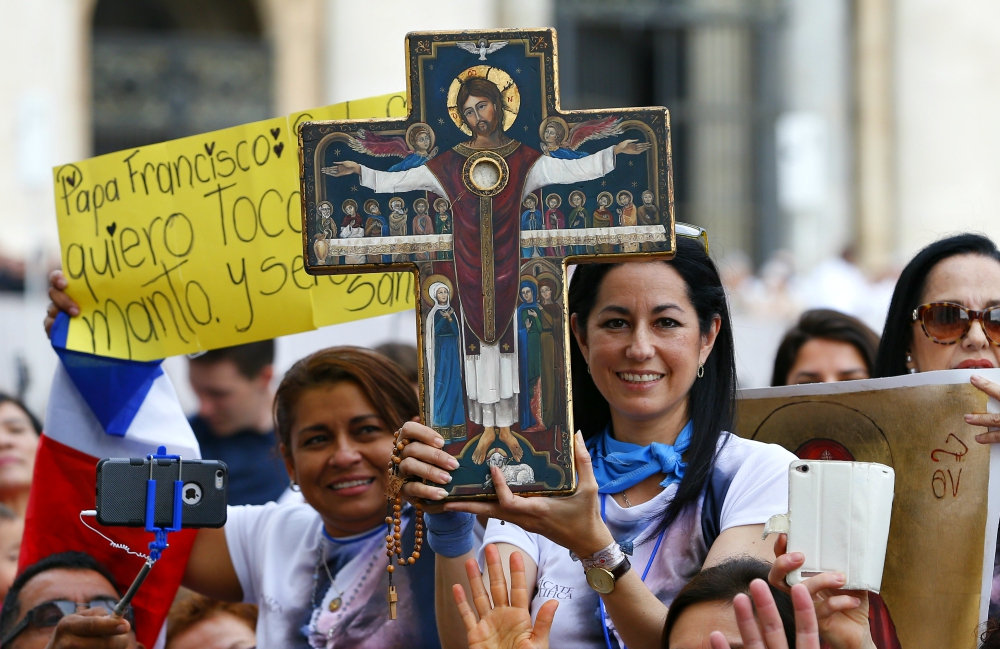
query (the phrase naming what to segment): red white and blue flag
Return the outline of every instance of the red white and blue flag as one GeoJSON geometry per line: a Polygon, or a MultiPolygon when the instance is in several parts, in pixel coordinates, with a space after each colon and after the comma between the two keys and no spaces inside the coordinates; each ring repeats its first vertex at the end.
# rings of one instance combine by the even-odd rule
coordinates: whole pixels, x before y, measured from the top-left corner
{"type": "MultiPolygon", "coordinates": [[[[61,313],[53,326],[51,340],[62,362],[56,370],[36,460],[19,562],[19,570],[51,554],[67,551],[86,551],[112,571],[122,592],[129,586],[145,561],[114,547],[80,522],[80,512],[95,509],[97,461],[110,457],[145,457],[165,445],[168,454],[180,455],[183,459],[200,459],[199,446],[178,401],[172,384],[158,362],[135,362],[95,356],[65,349],[69,318],[61,313]]],[[[179,586],[195,536],[195,530],[186,530],[169,535],[169,544],[133,601],[138,641],[152,648],[163,636],[165,618],[179,586]]],[[[145,554],[153,535],[140,528],[102,527],[91,517],[87,522],[115,541],[145,554]]]]}

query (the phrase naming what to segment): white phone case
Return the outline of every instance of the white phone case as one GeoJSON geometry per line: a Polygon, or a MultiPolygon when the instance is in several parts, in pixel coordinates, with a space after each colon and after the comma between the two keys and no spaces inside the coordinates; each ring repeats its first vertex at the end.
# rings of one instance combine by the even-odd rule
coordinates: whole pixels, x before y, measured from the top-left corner
{"type": "Polygon", "coordinates": [[[880,592],[893,500],[894,472],[890,467],[875,463],[809,460],[791,462],[789,469],[789,513],[772,517],[765,527],[764,535],[781,532],[788,533],[788,552],[801,552],[806,556],[803,567],[788,574],[786,582],[793,585],[821,572],[841,572],[847,579],[844,589],[880,592]]]}

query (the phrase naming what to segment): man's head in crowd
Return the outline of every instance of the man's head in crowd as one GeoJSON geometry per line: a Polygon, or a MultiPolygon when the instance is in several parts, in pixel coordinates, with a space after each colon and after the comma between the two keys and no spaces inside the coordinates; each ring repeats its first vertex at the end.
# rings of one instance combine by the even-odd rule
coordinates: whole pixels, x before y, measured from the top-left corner
{"type": "Polygon", "coordinates": [[[0,598],[5,597],[17,574],[19,554],[24,527],[24,520],[17,516],[14,511],[5,505],[0,504],[0,598]]]}
{"type": "Polygon", "coordinates": [[[41,430],[41,424],[30,412],[22,402],[11,396],[0,393],[0,503],[5,503],[21,515],[26,506],[32,478],[37,444],[41,430]]]}
{"type": "Polygon", "coordinates": [[[273,376],[274,340],[268,340],[209,351],[189,360],[189,377],[191,385],[199,400],[199,416],[207,421],[214,434],[225,437],[247,429],[265,432],[272,430],[271,415],[272,396],[270,385],[273,376]]]}
{"type": "Polygon", "coordinates": [[[76,646],[98,646],[119,649],[135,649],[143,646],[136,641],[130,609],[122,619],[111,618],[110,614],[121,595],[110,572],[89,555],[78,552],[67,552],[49,556],[30,566],[15,580],[7,594],[0,612],[0,644],[6,649],[41,649],[50,645],[54,648],[76,646]]]}
{"type": "MultiPolygon", "coordinates": [[[[709,632],[716,631],[722,632],[730,646],[743,646],[732,601],[740,593],[749,595],[751,583],[757,578],[766,582],[771,565],[757,558],[747,556],[733,558],[715,566],[702,570],[681,590],[669,607],[661,645],[667,649],[701,649],[708,646],[709,632]]],[[[794,647],[795,635],[794,611],[790,596],[771,586],[770,588],[783,624],[786,638],[790,646],[794,647]]]]}
{"type": "Polygon", "coordinates": [[[251,604],[222,602],[199,595],[193,595],[175,603],[168,615],[166,649],[250,649],[256,646],[256,627],[258,611],[256,606],[251,604]]]}

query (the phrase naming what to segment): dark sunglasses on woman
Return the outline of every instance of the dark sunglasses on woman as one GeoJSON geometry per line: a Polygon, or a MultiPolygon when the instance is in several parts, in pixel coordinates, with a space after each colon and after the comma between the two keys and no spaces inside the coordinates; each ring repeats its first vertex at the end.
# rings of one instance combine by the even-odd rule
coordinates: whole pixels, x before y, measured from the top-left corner
{"type": "MultiPolygon", "coordinates": [[[[40,629],[55,627],[63,617],[73,614],[82,609],[95,608],[103,609],[111,616],[117,603],[115,599],[107,597],[94,599],[89,602],[77,602],[66,600],[56,600],[45,602],[31,609],[23,619],[16,625],[0,641],[0,646],[6,646],[30,626],[40,629]]],[[[123,617],[134,629],[134,618],[132,606],[127,606],[123,617]]]]}
{"type": "Polygon", "coordinates": [[[941,344],[954,344],[967,335],[974,320],[979,320],[987,339],[994,345],[1000,345],[1000,306],[995,306],[982,310],[972,310],[958,304],[944,302],[923,304],[913,311],[912,318],[914,322],[919,321],[924,332],[933,342],[941,344]]]}

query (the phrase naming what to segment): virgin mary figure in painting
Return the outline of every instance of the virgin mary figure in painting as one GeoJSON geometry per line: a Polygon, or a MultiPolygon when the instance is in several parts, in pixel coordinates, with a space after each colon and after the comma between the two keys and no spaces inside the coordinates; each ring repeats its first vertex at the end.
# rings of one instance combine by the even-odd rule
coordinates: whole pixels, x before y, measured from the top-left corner
{"type": "Polygon", "coordinates": [[[428,408],[428,418],[431,426],[439,432],[447,442],[466,439],[466,424],[461,374],[461,343],[459,318],[451,304],[451,289],[443,281],[432,282],[428,290],[428,295],[433,305],[426,318],[426,356],[428,376],[427,390],[428,408]]]}

